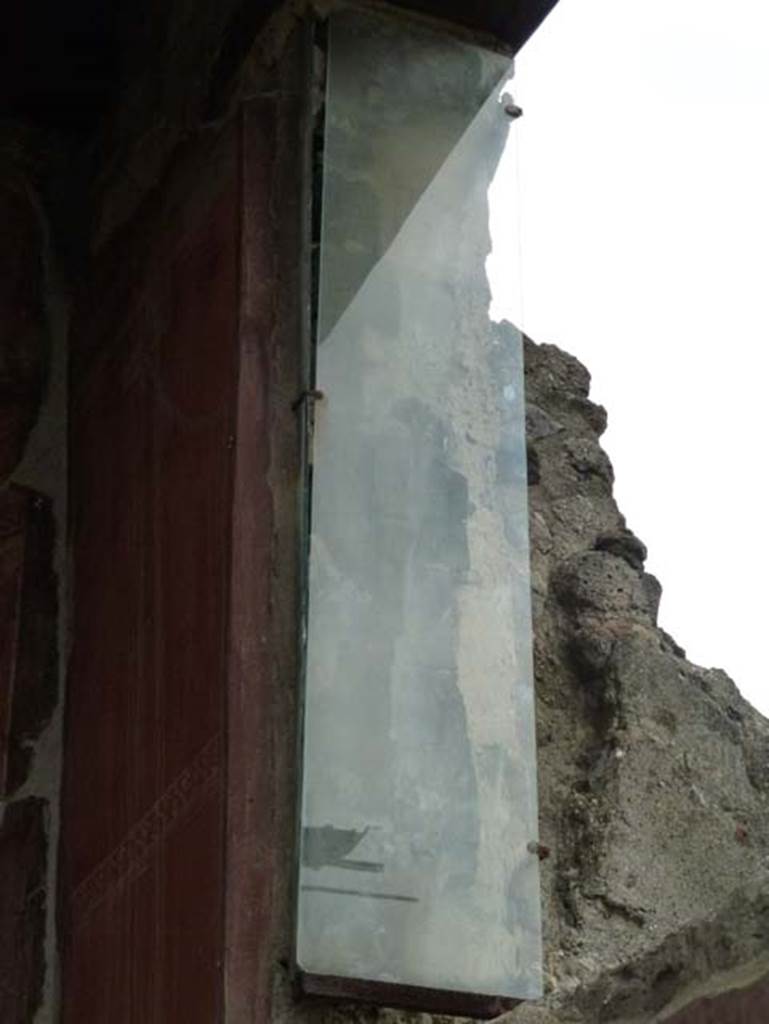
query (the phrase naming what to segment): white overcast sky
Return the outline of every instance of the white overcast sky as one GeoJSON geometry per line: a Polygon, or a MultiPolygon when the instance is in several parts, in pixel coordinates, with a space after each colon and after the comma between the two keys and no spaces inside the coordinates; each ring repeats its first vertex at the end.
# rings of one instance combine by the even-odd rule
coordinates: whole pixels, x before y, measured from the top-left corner
{"type": "Polygon", "coordinates": [[[509,195],[514,176],[520,204],[503,216],[510,236],[520,233],[520,247],[494,244],[514,307],[506,310],[535,341],[554,343],[579,357],[593,373],[593,398],[607,406],[610,426],[603,440],[615,467],[617,499],[629,525],[649,547],[648,567],[664,584],[660,621],[697,664],[725,669],[750,701],[769,716],[769,675],[766,652],[769,629],[769,488],[766,457],[769,371],[769,4],[754,0],[562,0],[516,60],[515,99],[525,109],[499,171],[509,195]]]}

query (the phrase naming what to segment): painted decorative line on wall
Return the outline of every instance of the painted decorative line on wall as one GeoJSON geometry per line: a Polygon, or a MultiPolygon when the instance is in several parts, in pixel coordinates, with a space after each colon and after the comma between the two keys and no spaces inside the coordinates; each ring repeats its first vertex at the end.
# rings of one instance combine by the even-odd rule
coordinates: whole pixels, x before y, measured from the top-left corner
{"type": "Polygon", "coordinates": [[[187,768],[173,781],[157,801],[129,831],[121,842],[74,890],[71,900],[72,925],[75,930],[82,927],[95,909],[110,895],[141,875],[148,867],[153,855],[161,842],[182,819],[203,799],[220,777],[221,769],[221,738],[217,734],[200,752],[187,768]]]}

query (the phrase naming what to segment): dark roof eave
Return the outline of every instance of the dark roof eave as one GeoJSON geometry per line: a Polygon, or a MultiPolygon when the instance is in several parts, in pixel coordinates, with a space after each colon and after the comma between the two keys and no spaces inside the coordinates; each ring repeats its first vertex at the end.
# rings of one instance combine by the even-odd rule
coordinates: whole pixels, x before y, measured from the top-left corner
{"type": "Polygon", "coordinates": [[[393,0],[397,5],[424,14],[460,25],[474,31],[492,36],[516,54],[556,5],[557,0],[480,0],[472,5],[463,0],[393,0]]]}

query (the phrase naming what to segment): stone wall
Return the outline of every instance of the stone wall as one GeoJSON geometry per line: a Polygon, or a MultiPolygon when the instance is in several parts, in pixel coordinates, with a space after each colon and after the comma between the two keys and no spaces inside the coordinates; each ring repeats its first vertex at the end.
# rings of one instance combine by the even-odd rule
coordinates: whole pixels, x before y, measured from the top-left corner
{"type": "Polygon", "coordinates": [[[526,343],[526,373],[530,470],[530,502],[542,840],[551,853],[543,864],[549,1018],[516,1011],[511,1020],[597,1021],[652,1020],[711,982],[723,989],[746,968],[749,976],[769,967],[769,723],[747,704],[725,673],[690,664],[677,643],[655,624],[661,585],[644,570],[645,547],[628,529],[612,497],[612,468],[598,440],[607,422],[604,410],[589,401],[589,374],[576,360],[552,346],[526,343]]]}

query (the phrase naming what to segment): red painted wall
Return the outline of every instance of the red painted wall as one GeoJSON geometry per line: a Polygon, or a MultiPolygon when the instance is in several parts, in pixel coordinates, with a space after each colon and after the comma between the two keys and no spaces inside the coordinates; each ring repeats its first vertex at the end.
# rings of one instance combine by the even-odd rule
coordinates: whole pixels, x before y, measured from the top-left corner
{"type": "Polygon", "coordinates": [[[227,663],[230,530],[238,324],[240,207],[238,132],[230,127],[216,142],[204,137],[184,154],[151,211],[106,255],[82,302],[72,342],[70,434],[73,639],[66,712],[61,887],[64,1021],[79,1024],[176,1022],[211,1024],[222,1019],[224,812],[224,747],[227,663]]]}
{"type": "Polygon", "coordinates": [[[66,714],[59,897],[63,1024],[256,1024],[270,1019],[272,999],[291,1000],[292,871],[295,837],[298,611],[299,422],[294,403],[303,384],[301,346],[309,326],[307,225],[311,126],[305,101],[311,55],[305,26],[298,25],[275,63],[244,84],[242,104],[225,129],[206,129],[188,144],[131,230],[112,242],[82,297],[70,347],[70,509],[74,619],[66,714]]]}

